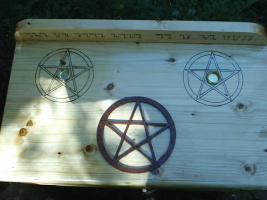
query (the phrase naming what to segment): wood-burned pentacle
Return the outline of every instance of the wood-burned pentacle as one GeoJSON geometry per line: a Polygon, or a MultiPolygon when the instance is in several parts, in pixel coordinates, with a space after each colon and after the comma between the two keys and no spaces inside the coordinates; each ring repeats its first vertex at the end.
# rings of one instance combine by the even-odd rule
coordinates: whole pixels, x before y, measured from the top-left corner
{"type": "Polygon", "coordinates": [[[189,95],[193,99],[197,102],[210,106],[221,106],[227,104],[231,102],[238,96],[242,89],[243,83],[243,77],[241,69],[238,64],[234,59],[227,55],[223,53],[215,51],[206,51],[195,55],[188,61],[184,69],[183,78],[185,88],[189,95]]]}
{"type": "Polygon", "coordinates": [[[63,49],[58,49],[47,54],[40,62],[37,67],[35,78],[36,84],[39,91],[42,96],[52,101],[59,102],[70,102],[75,100],[85,94],[90,87],[94,78],[94,74],[93,65],[89,57],[82,52],[76,49],[68,48],[61,48],[63,49]]]}

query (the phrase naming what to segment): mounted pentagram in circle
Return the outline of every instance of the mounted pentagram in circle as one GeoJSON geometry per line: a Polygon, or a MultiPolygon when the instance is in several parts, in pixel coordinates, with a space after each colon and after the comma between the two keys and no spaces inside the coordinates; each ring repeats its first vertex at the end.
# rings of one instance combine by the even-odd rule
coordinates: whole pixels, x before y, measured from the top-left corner
{"type": "Polygon", "coordinates": [[[175,124],[167,110],[159,103],[151,99],[143,97],[127,97],[116,102],[107,109],[100,120],[97,131],[97,140],[100,152],[107,162],[114,167],[124,172],[135,173],[141,173],[150,171],[155,172],[163,164],[164,164],[171,154],[175,146],[176,134],[175,124]]]}
{"type": "Polygon", "coordinates": [[[184,85],[187,91],[191,98],[200,103],[210,106],[221,106],[227,104],[231,102],[238,96],[241,91],[243,83],[243,77],[242,72],[238,64],[234,59],[227,55],[223,53],[215,51],[205,51],[194,56],[189,60],[185,67],[183,75],[184,85]]]}
{"type": "Polygon", "coordinates": [[[35,78],[36,84],[38,89],[42,96],[52,101],[59,102],[70,102],[75,100],[82,96],[88,90],[92,83],[94,75],[92,62],[89,57],[82,52],[78,50],[70,48],[62,48],[54,51],[48,54],[42,59],[37,68],[35,78]]]}

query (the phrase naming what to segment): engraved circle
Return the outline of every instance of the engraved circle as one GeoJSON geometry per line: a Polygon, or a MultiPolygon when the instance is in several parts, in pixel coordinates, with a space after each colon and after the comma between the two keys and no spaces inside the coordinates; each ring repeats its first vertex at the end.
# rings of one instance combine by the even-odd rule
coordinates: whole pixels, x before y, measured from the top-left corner
{"type": "Polygon", "coordinates": [[[58,49],[49,53],[42,59],[38,65],[36,70],[35,79],[36,85],[41,95],[48,99],[52,101],[64,103],[73,101],[79,98],[87,92],[91,85],[94,77],[93,65],[89,57],[82,52],[76,49],[68,48],[61,48],[63,49],[58,49]]]}
{"type": "Polygon", "coordinates": [[[208,106],[221,106],[229,103],[233,101],[240,93],[242,89],[243,83],[243,78],[242,71],[238,64],[234,59],[227,55],[223,53],[215,51],[206,51],[195,55],[188,61],[184,69],[183,76],[183,80],[185,88],[190,97],[195,100],[195,101],[208,106]]]}
{"type": "Polygon", "coordinates": [[[175,125],[169,113],[162,105],[155,101],[151,99],[144,97],[127,97],[116,102],[109,107],[102,116],[98,125],[97,134],[97,139],[99,150],[106,161],[115,168],[124,172],[133,173],[142,173],[155,170],[165,163],[170,156],[173,150],[175,145],[176,135],[176,130],[175,125]],[[169,136],[168,144],[166,144],[167,147],[163,154],[159,156],[154,156],[154,149],[159,147],[157,146],[153,147],[153,139],[159,137],[160,134],[165,134],[162,136],[166,137],[164,130],[168,132],[169,136]],[[138,125],[143,126],[146,131],[145,139],[138,142],[134,142],[130,137],[127,137],[128,129],[130,125],[138,125]],[[109,148],[105,142],[105,138],[107,133],[105,133],[105,128],[112,130],[115,136],[119,135],[120,143],[116,149],[115,155],[111,155],[111,152],[108,151],[109,148]],[[137,151],[143,156],[148,159],[150,164],[146,165],[142,165],[134,166],[134,163],[131,162],[132,166],[120,160],[130,155],[133,151],[137,151]],[[117,119],[111,119],[110,116],[119,108],[127,106],[130,102],[134,104],[132,112],[130,118],[125,120],[117,119]],[[153,107],[155,109],[161,114],[165,121],[164,122],[155,122],[147,120],[146,121],[145,112],[143,108],[146,104],[153,107]],[[141,147],[146,144],[149,145],[152,157],[150,157],[143,153],[141,147]],[[142,120],[140,121],[133,120],[135,113],[137,109],[140,109],[140,116],[142,116],[142,120]],[[120,151],[124,142],[128,143],[131,147],[127,150],[122,153],[120,151]],[[124,131],[120,132],[116,127],[117,124],[126,124],[124,131]],[[153,133],[147,126],[156,126],[161,128],[153,133]]]}

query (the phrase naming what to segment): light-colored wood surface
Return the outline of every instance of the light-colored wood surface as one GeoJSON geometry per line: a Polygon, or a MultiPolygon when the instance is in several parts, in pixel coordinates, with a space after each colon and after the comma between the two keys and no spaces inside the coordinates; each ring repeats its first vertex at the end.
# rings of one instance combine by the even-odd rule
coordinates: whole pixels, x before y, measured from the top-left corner
{"type": "MultiPolygon", "coordinates": [[[[155,43],[107,42],[89,42],[17,41],[13,66],[0,137],[0,181],[31,182],[29,183],[81,186],[100,186],[157,187],[170,188],[185,187],[212,188],[267,189],[267,153],[263,150],[267,149],[267,104],[266,75],[267,46],[239,45],[155,43]],[[157,101],[167,109],[175,123],[176,131],[176,144],[170,157],[159,169],[159,174],[154,175],[150,172],[135,174],[119,171],[107,163],[99,151],[97,141],[97,129],[99,121],[105,111],[116,101],[129,96],[143,96],[157,101]],[[88,91],[74,101],[66,103],[52,101],[40,94],[35,77],[41,65],[49,65],[53,62],[60,63],[60,54],[48,54],[61,48],[75,56],[78,50],[91,59],[94,72],[94,77],[88,91]],[[206,105],[191,97],[188,89],[186,77],[190,77],[192,92],[199,89],[201,82],[189,72],[194,67],[205,68],[211,62],[210,69],[216,69],[215,58],[220,68],[229,69],[234,66],[239,70],[236,74],[240,77],[242,71],[242,86],[238,96],[221,106],[206,105]],[[107,87],[111,82],[115,88],[109,91],[107,87]],[[41,60],[48,55],[53,55],[42,63],[41,60]],[[91,148],[86,150],[88,144],[91,148]]],[[[168,131],[151,141],[155,149],[156,158],[163,152],[169,140],[168,131]]],[[[120,138],[108,128],[104,130],[107,135],[106,144],[113,155],[120,138]]],[[[139,154],[129,154],[124,163],[135,165],[150,164],[139,154]]],[[[126,106],[109,116],[113,119],[127,120],[132,107],[126,106]]],[[[164,121],[154,109],[144,106],[144,110],[151,115],[148,120],[160,122],[164,121]]],[[[129,131],[129,137],[141,140],[143,131],[133,125],[129,131]]],[[[49,87],[51,77],[44,73],[39,73],[42,87],[49,87]]],[[[54,91],[53,95],[69,95],[69,91],[64,86],[54,91]]],[[[236,89],[236,82],[231,77],[231,81],[226,83],[229,94],[236,89]]],[[[221,95],[217,92],[207,97],[211,101],[220,101],[221,95]]],[[[83,65],[79,56],[72,59],[72,65],[83,65]]],[[[83,84],[84,77],[77,78],[77,87],[83,84]]],[[[136,114],[134,120],[140,120],[140,115],[136,114]]],[[[143,146],[144,151],[148,151],[147,146],[143,146]]]]}
{"type": "Polygon", "coordinates": [[[15,36],[17,40],[39,40],[72,41],[93,41],[124,42],[140,42],[175,43],[190,43],[213,44],[237,44],[266,45],[267,43],[265,30],[263,26],[251,23],[243,22],[214,22],[192,21],[168,21],[124,20],[55,20],[33,19],[28,19],[20,22],[17,25],[15,36]]]}

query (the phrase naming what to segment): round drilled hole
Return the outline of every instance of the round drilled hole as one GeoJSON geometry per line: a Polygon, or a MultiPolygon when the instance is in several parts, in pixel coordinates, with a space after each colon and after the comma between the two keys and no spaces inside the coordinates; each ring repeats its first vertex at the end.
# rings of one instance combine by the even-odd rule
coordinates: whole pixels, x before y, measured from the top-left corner
{"type": "Polygon", "coordinates": [[[221,77],[219,73],[216,71],[212,71],[208,73],[206,77],[207,81],[209,84],[213,84],[213,85],[217,84],[221,81],[221,77]]]}
{"type": "Polygon", "coordinates": [[[64,70],[60,71],[59,75],[58,75],[60,79],[65,80],[67,80],[70,76],[70,72],[67,70],[64,70]]]}

